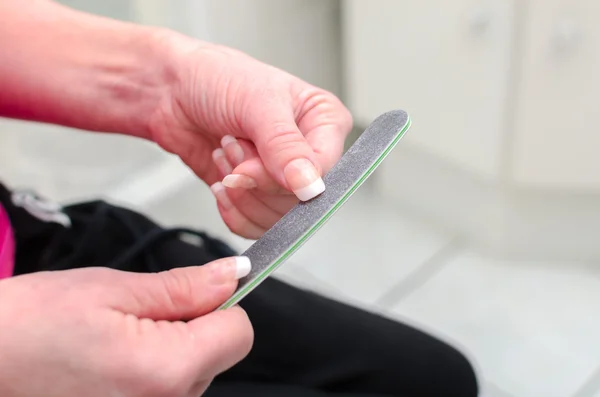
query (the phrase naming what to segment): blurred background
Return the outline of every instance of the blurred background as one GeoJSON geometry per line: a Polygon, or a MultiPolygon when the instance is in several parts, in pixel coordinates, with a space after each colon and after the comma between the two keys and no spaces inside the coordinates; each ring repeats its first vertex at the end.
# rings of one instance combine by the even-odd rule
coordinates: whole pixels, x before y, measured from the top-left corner
{"type": "MultiPolygon", "coordinates": [[[[397,107],[408,111],[414,121],[411,130],[371,179],[305,247],[277,272],[277,277],[417,326],[459,347],[475,364],[482,380],[483,397],[600,397],[600,170],[598,114],[600,107],[600,24],[600,3],[592,0],[463,0],[457,1],[343,0],[61,0],[75,8],[120,19],[168,27],[195,37],[235,47],[338,94],[352,111],[357,127],[348,144],[379,114],[397,107]]],[[[252,243],[232,235],[221,221],[209,190],[176,158],[160,151],[154,145],[127,137],[78,133],[62,128],[0,119],[0,178],[13,187],[31,187],[50,198],[66,203],[98,196],[142,211],[164,224],[192,226],[206,230],[242,250],[252,243]]]]}

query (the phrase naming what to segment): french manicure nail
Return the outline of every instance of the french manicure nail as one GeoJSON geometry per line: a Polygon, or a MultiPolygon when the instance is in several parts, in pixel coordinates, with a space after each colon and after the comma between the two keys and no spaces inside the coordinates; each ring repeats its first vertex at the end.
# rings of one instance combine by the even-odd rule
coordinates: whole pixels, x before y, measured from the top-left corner
{"type": "Polygon", "coordinates": [[[222,182],[224,186],[231,188],[251,189],[256,187],[257,185],[256,181],[252,178],[245,175],[235,174],[230,174],[225,177],[222,182]]]}
{"type": "Polygon", "coordinates": [[[213,151],[212,154],[213,161],[219,170],[222,174],[227,175],[233,171],[233,167],[229,163],[226,157],[223,149],[219,148],[213,151]]]}
{"type": "Polygon", "coordinates": [[[248,257],[242,256],[235,257],[225,258],[210,263],[206,265],[210,273],[209,278],[213,284],[218,285],[241,279],[249,274],[251,270],[251,263],[248,257]]]}
{"type": "Polygon", "coordinates": [[[210,188],[217,201],[218,201],[225,210],[231,209],[232,204],[228,196],[224,185],[219,182],[215,182],[210,188]]]}
{"type": "Polygon", "coordinates": [[[242,163],[244,159],[244,152],[241,146],[236,138],[232,136],[228,135],[222,138],[221,142],[221,146],[227,150],[229,155],[230,155],[231,159],[234,163],[234,167],[242,163]]]}
{"type": "Polygon", "coordinates": [[[236,269],[235,278],[238,279],[242,278],[250,274],[251,268],[251,263],[249,258],[244,256],[237,256],[239,257],[235,257],[236,269]]]}
{"type": "Polygon", "coordinates": [[[325,189],[324,182],[314,166],[309,160],[303,159],[296,159],[289,163],[284,170],[284,176],[291,189],[299,200],[303,201],[307,201],[321,194],[325,189]]]}

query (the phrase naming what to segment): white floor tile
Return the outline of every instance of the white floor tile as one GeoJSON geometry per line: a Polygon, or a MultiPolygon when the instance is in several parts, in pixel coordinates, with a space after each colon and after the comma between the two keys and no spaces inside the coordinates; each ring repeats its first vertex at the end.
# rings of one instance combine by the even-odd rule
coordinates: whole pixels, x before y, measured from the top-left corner
{"type": "Polygon", "coordinates": [[[310,273],[292,263],[287,263],[286,265],[282,266],[274,272],[273,277],[277,278],[299,288],[317,292],[322,295],[335,299],[343,299],[343,296],[337,291],[330,286],[317,279],[310,273]]]}
{"type": "Polygon", "coordinates": [[[355,194],[321,230],[293,257],[292,261],[311,273],[317,278],[356,300],[367,303],[373,303],[398,282],[416,269],[449,241],[450,237],[432,230],[404,217],[395,209],[381,204],[379,200],[370,195],[370,189],[366,186],[355,194]]]}
{"type": "Polygon", "coordinates": [[[466,253],[448,263],[440,272],[396,307],[394,311],[456,340],[474,357],[484,377],[516,397],[570,397],[588,378],[600,363],[600,282],[588,268],[568,264],[506,263],[489,260],[472,253],[466,253]]]}
{"type": "Polygon", "coordinates": [[[599,366],[593,376],[589,378],[585,385],[578,390],[572,397],[600,397],[600,379],[599,372],[600,368],[599,366]]]}
{"type": "Polygon", "coordinates": [[[479,389],[480,397],[517,397],[519,396],[514,396],[503,390],[497,386],[484,379],[480,380],[480,391],[479,389]]]}

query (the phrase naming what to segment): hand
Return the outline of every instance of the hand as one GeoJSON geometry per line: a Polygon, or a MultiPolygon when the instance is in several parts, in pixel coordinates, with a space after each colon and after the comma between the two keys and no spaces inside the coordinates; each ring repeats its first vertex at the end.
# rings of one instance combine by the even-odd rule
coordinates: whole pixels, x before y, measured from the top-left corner
{"type": "Polygon", "coordinates": [[[227,258],[199,267],[182,268],[155,274],[127,273],[105,268],[88,268],[56,272],[45,272],[16,277],[0,281],[0,395],[4,397],[44,396],[49,397],[198,397],[205,391],[213,377],[237,363],[250,351],[253,338],[252,329],[244,310],[237,308],[211,312],[232,294],[240,277],[249,273],[248,259],[227,258]]]}
{"type": "Polygon", "coordinates": [[[221,216],[231,231],[246,238],[258,238],[300,200],[309,200],[325,190],[321,177],[341,158],[345,140],[352,127],[351,115],[338,98],[291,75],[235,50],[215,45],[203,44],[178,36],[167,40],[173,62],[178,73],[168,100],[164,101],[152,124],[152,138],[168,151],[177,154],[201,178],[210,185],[216,197],[221,216]]]}
{"type": "Polygon", "coordinates": [[[339,159],[352,124],[350,113],[334,95],[236,50],[195,40],[168,30],[118,21],[77,11],[51,1],[0,1],[0,13],[5,23],[0,24],[0,38],[11,37],[3,41],[0,59],[0,116],[64,125],[78,129],[126,134],[152,140],[168,151],[177,154],[200,177],[211,186],[217,197],[219,211],[230,230],[244,237],[257,239],[299,200],[308,200],[321,193],[325,187],[321,178],[339,159]]]}

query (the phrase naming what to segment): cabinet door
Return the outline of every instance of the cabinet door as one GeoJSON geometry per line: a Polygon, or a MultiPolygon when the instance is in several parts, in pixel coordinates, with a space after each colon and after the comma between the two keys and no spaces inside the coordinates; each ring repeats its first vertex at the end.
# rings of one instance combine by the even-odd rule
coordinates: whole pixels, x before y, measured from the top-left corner
{"type": "MultiPolygon", "coordinates": [[[[428,153],[449,160],[486,177],[494,177],[500,174],[506,93],[512,37],[512,22],[513,2],[508,0],[459,0],[450,2],[446,0],[401,1],[397,0],[348,0],[342,3],[344,17],[346,82],[347,101],[358,123],[366,124],[381,113],[394,108],[402,108],[409,112],[413,120],[413,126],[402,144],[412,143],[428,153]]],[[[383,167],[394,167],[394,154],[383,167]]]]}
{"type": "Polygon", "coordinates": [[[600,129],[599,125],[600,105],[600,29],[598,22],[600,15],[600,3],[595,0],[531,0],[529,6],[523,41],[522,75],[520,79],[513,145],[513,177],[515,182],[522,185],[556,189],[565,189],[587,191],[600,191],[600,129]]]}

